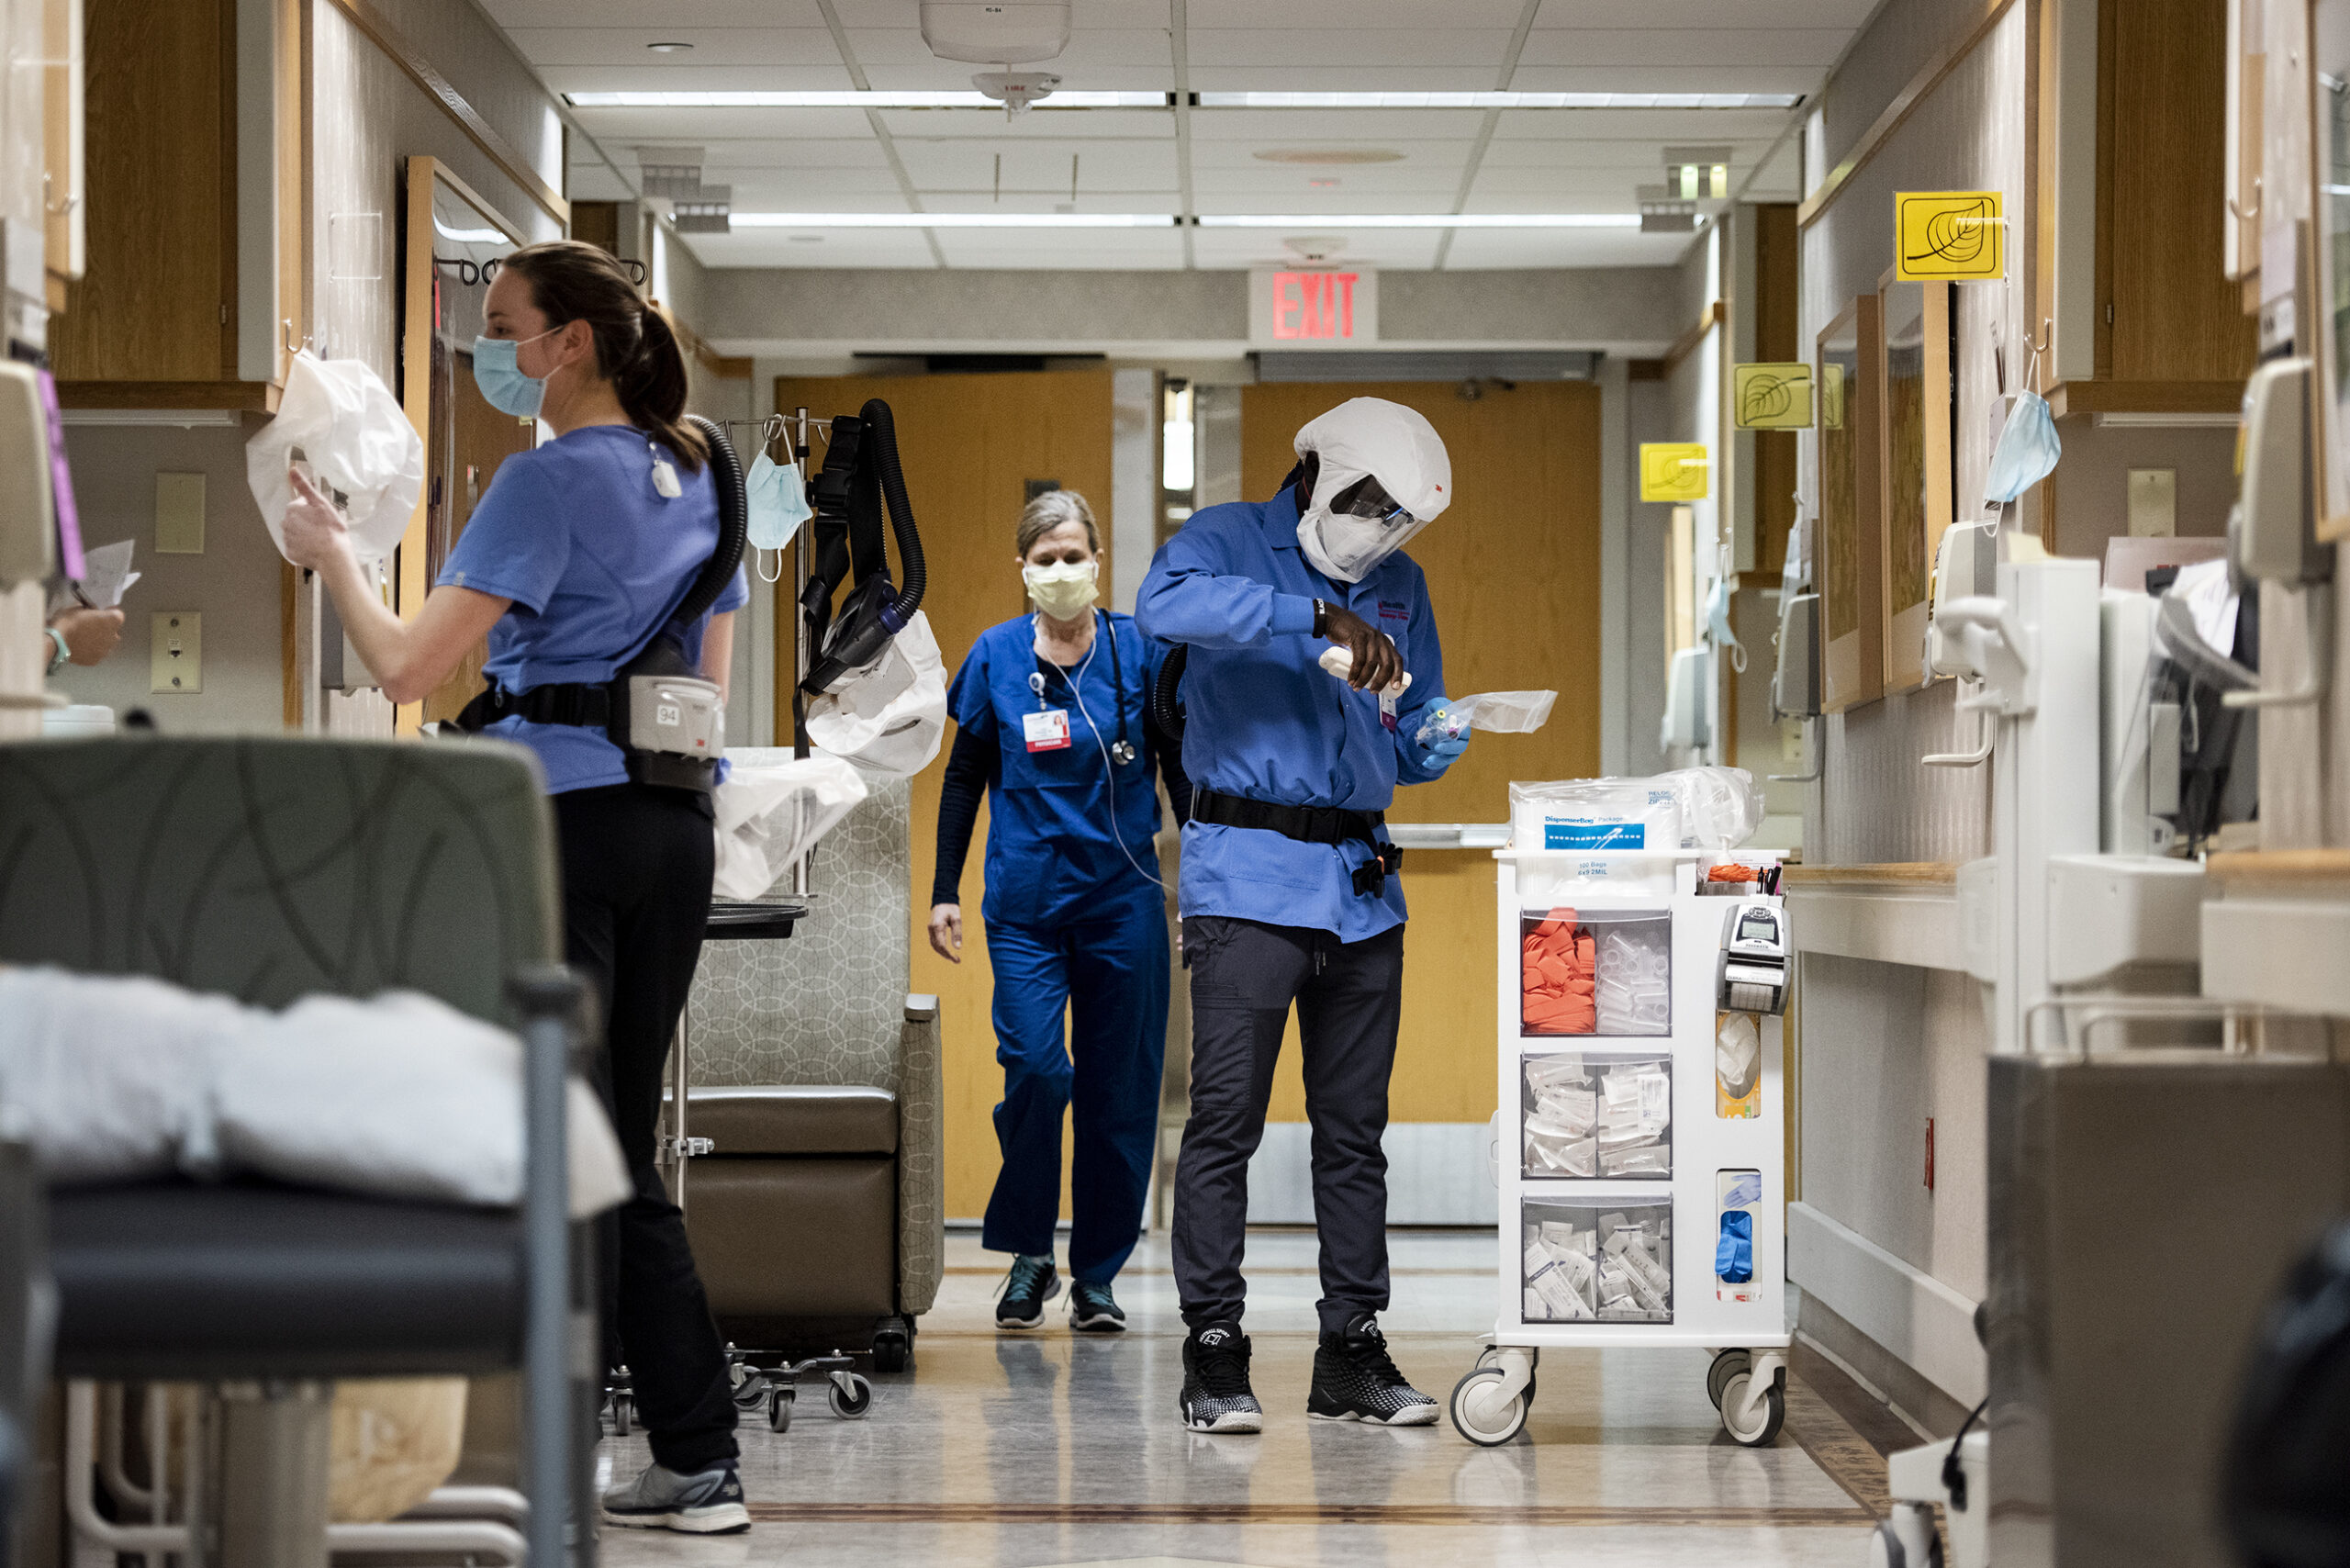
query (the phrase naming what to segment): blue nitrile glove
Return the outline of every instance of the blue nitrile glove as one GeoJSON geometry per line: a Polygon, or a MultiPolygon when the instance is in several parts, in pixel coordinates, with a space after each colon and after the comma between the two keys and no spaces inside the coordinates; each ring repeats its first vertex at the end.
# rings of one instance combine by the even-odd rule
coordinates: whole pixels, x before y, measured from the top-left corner
{"type": "Polygon", "coordinates": [[[1407,743],[1415,767],[1425,773],[1440,775],[1466,751],[1469,742],[1469,732],[1464,730],[1457,735],[1449,737],[1439,736],[1431,745],[1422,745],[1416,739],[1407,743]]]}
{"type": "Polygon", "coordinates": [[[1715,1265],[1718,1278],[1727,1283],[1745,1283],[1752,1278],[1752,1215],[1743,1210],[1730,1210],[1721,1215],[1715,1265]]]}

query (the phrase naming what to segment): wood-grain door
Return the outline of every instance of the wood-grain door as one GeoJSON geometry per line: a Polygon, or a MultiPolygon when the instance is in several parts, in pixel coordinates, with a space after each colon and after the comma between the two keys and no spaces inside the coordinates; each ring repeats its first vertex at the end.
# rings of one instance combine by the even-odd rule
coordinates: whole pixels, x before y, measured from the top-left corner
{"type": "MultiPolygon", "coordinates": [[[[1588,777],[1600,771],[1600,393],[1593,384],[1544,382],[1483,386],[1482,397],[1465,401],[1455,383],[1266,384],[1246,388],[1242,401],[1244,496],[1267,498],[1293,462],[1293,433],[1309,420],[1354,396],[1385,397],[1424,413],[1447,444],[1457,500],[1407,547],[1426,575],[1443,648],[1449,695],[1536,688],[1560,693],[1548,726],[1532,735],[1476,734],[1468,752],[1442,781],[1399,790],[1391,817],[1398,822],[1498,823],[1507,819],[1510,781],[1588,777]]],[[[1404,879],[1410,912],[1401,1040],[1392,1084],[1391,1116],[1397,1122],[1484,1122],[1494,1109],[1496,1018],[1493,988],[1494,867],[1489,850],[1413,850],[1407,855],[1404,879]]],[[[1293,1022],[1274,1089],[1273,1119],[1305,1119],[1293,1022]]]]}
{"type": "MultiPolygon", "coordinates": [[[[867,398],[880,397],[891,406],[909,498],[921,530],[929,585],[923,605],[952,678],[981,631],[1021,613],[1025,605],[1013,533],[1032,482],[1050,481],[1089,498],[1108,543],[1112,465],[1112,374],[1102,371],[878,377],[778,377],[774,406],[786,411],[803,405],[817,418],[856,413],[867,398]]],[[[990,1014],[992,980],[979,913],[984,891],[983,847],[989,822],[983,810],[960,888],[968,938],[959,967],[932,954],[927,935],[944,751],[913,783],[911,989],[938,994],[943,1044],[946,1214],[955,1218],[982,1215],[1001,1162],[990,1114],[1003,1090],[990,1014]]],[[[793,628],[789,615],[778,616],[776,668],[791,670],[793,628]]],[[[791,732],[789,681],[778,679],[776,734],[791,732]]],[[[822,465],[823,443],[811,439],[813,465],[822,465]]]]}

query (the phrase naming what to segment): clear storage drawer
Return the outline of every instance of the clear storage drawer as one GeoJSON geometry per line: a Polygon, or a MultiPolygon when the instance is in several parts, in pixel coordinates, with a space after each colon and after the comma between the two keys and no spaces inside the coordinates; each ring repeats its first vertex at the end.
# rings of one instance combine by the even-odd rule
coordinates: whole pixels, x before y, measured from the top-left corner
{"type": "Polygon", "coordinates": [[[1586,1202],[1528,1201],[1522,1204],[1522,1284],[1524,1322],[1534,1323],[1590,1321],[1668,1323],[1672,1321],[1672,1207],[1669,1198],[1605,1198],[1586,1202]]]}
{"type": "Polygon", "coordinates": [[[1659,1055],[1570,1052],[1528,1055],[1521,1066],[1522,1170],[1528,1178],[1555,1179],[1669,1178],[1672,1174],[1672,1058],[1659,1055]]]}
{"type": "Polygon", "coordinates": [[[1583,910],[1563,906],[1521,913],[1521,1034],[1527,1036],[1575,1036],[1607,1037],[1665,1036],[1672,1030],[1672,917],[1661,910],[1583,910]]]}

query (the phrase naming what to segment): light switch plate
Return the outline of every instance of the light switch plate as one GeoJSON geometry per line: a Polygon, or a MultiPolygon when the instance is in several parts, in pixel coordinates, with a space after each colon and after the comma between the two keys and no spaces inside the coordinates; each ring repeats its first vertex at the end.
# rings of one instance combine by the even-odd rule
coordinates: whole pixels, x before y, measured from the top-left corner
{"type": "Polygon", "coordinates": [[[2133,537],[2172,537],[2176,535],[2177,470],[2172,468],[2133,468],[2128,471],[2128,533],[2133,537]]]}
{"type": "Polygon", "coordinates": [[[203,473],[160,472],[156,475],[155,549],[158,554],[202,554],[205,550],[207,476],[203,473]]]}
{"type": "Polygon", "coordinates": [[[158,693],[197,693],[202,691],[202,630],[199,611],[162,611],[151,614],[151,690],[158,693]]]}

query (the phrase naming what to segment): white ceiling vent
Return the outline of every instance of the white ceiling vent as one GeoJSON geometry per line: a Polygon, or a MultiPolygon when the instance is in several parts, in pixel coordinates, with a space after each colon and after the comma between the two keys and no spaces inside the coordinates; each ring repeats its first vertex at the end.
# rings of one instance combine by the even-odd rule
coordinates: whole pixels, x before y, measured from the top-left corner
{"type": "Polygon", "coordinates": [[[1055,59],[1063,52],[1070,37],[1071,11],[1070,0],[921,0],[920,30],[928,49],[939,58],[976,63],[1011,64],[1055,59]]]}

